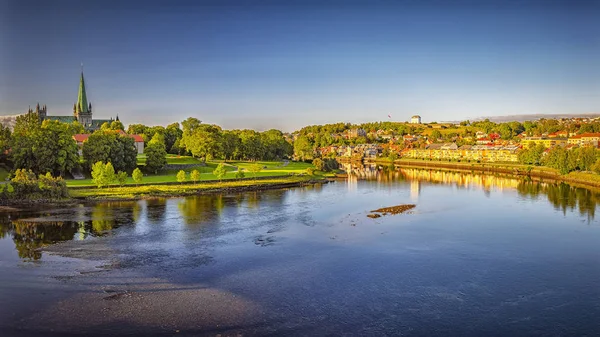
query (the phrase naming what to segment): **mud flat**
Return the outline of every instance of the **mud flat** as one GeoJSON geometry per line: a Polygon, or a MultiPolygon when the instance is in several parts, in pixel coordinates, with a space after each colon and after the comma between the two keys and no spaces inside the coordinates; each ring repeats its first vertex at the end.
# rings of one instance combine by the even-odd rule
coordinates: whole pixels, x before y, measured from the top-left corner
{"type": "Polygon", "coordinates": [[[372,218],[378,218],[382,216],[391,215],[395,215],[403,213],[412,209],[416,207],[416,205],[412,204],[402,204],[404,205],[400,205],[394,206],[381,208],[374,210],[371,211],[367,216],[367,217],[372,218]]]}

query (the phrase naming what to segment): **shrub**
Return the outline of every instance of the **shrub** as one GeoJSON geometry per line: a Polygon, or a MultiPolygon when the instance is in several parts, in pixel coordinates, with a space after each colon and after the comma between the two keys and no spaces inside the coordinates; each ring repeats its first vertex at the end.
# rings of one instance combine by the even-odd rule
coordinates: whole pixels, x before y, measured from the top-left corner
{"type": "Polygon", "coordinates": [[[17,170],[14,177],[9,184],[3,185],[0,194],[2,198],[9,199],[32,199],[47,198],[52,199],[68,197],[68,192],[65,181],[60,177],[54,177],[49,173],[36,177],[31,170],[17,170]]]}
{"type": "Polygon", "coordinates": [[[325,164],[323,160],[319,158],[315,158],[312,162],[312,163],[317,170],[324,171],[325,168],[325,164]]]}
{"type": "Polygon", "coordinates": [[[307,174],[312,176],[313,174],[314,176],[315,169],[311,167],[310,167],[306,169],[306,172],[307,174]]]}
{"type": "Polygon", "coordinates": [[[226,169],[223,163],[219,163],[218,165],[213,172],[213,173],[221,182],[222,178],[226,175],[226,169]]]}
{"type": "Polygon", "coordinates": [[[243,169],[239,169],[235,174],[235,178],[240,179],[244,178],[245,177],[245,173],[241,170],[243,169]]]}
{"type": "Polygon", "coordinates": [[[138,168],[137,168],[133,171],[132,176],[132,178],[136,185],[142,182],[143,176],[143,175],[142,171],[138,168]]]}
{"type": "Polygon", "coordinates": [[[195,169],[195,170],[192,171],[190,175],[190,179],[195,183],[200,180],[200,175],[199,171],[195,169]]]}
{"type": "Polygon", "coordinates": [[[109,162],[105,164],[99,161],[92,165],[92,179],[99,189],[104,186],[107,186],[115,180],[115,173],[113,165],[109,162]]]}
{"type": "Polygon", "coordinates": [[[186,181],[186,175],[185,171],[181,170],[177,173],[176,177],[178,182],[182,183],[186,181]]]}
{"type": "Polygon", "coordinates": [[[118,182],[121,187],[124,185],[125,185],[128,175],[127,172],[121,171],[119,171],[116,176],[116,178],[118,182]]]}

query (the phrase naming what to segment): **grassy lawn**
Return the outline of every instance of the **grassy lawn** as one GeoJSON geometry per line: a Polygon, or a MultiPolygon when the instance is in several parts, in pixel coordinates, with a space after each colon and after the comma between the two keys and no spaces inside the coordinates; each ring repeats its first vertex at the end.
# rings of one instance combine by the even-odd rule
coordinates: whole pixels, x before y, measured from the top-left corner
{"type": "Polygon", "coordinates": [[[151,185],[135,186],[115,187],[99,189],[95,188],[71,190],[69,193],[72,197],[79,198],[93,197],[102,198],[106,197],[115,198],[133,198],[141,196],[163,196],[189,194],[209,190],[250,186],[254,186],[269,185],[285,183],[293,183],[311,180],[311,177],[305,176],[287,176],[277,178],[261,180],[226,181],[220,182],[189,184],[161,185],[151,185]]]}
{"type": "MultiPolygon", "coordinates": [[[[256,177],[277,176],[285,176],[291,173],[304,173],[307,167],[312,167],[312,164],[297,162],[289,162],[287,166],[283,166],[283,162],[268,161],[254,162],[247,162],[238,161],[234,162],[226,162],[226,170],[228,171],[224,179],[234,179],[237,168],[244,168],[246,178],[254,177],[254,174],[248,172],[248,168],[258,162],[262,167],[266,166],[267,168],[256,174],[256,177]]],[[[141,184],[147,185],[159,183],[172,182],[177,182],[176,175],[179,170],[166,170],[156,175],[145,173],[141,184]]],[[[198,170],[201,174],[200,181],[214,181],[218,178],[212,173],[217,166],[221,161],[206,162],[206,166],[191,167],[183,170],[188,174],[187,178],[189,179],[189,173],[194,170],[198,170]]],[[[84,179],[82,180],[67,180],[67,186],[94,186],[92,179],[84,179]]],[[[187,164],[198,163],[202,163],[195,158],[182,156],[181,158],[172,158],[172,160],[180,160],[179,164],[187,164]]],[[[126,184],[135,184],[132,178],[128,177],[126,184]]]]}
{"type": "Polygon", "coordinates": [[[253,165],[258,163],[263,168],[261,172],[275,172],[296,173],[300,173],[304,171],[308,168],[313,166],[312,164],[301,162],[291,162],[290,160],[286,166],[283,161],[259,161],[255,162],[237,161],[233,161],[231,162],[226,162],[226,164],[242,168],[246,171],[253,165]]]}
{"type": "MultiPolygon", "coordinates": [[[[167,164],[175,164],[179,165],[184,164],[202,164],[202,163],[199,159],[189,156],[183,156],[171,154],[167,154],[167,164]]],[[[137,157],[137,164],[140,165],[145,165],[146,163],[146,155],[144,154],[138,154],[137,157]]]]}

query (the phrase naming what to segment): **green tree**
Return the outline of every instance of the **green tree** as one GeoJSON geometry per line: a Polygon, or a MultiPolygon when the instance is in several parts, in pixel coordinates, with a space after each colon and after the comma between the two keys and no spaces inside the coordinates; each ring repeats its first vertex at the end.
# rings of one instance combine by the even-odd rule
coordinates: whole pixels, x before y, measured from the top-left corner
{"type": "Polygon", "coordinates": [[[227,172],[224,164],[223,163],[219,163],[215,169],[214,168],[213,174],[221,181],[226,174],[226,172],[227,172]]]}
{"type": "Polygon", "coordinates": [[[141,170],[139,168],[135,168],[132,174],[132,178],[133,180],[136,184],[136,186],[140,184],[138,183],[141,183],[143,178],[143,174],[141,170]]]}
{"type": "Polygon", "coordinates": [[[240,155],[241,153],[241,147],[242,145],[241,140],[236,132],[232,131],[224,131],[222,137],[221,145],[222,155],[223,159],[227,160],[231,160],[240,155]]]}
{"type": "Polygon", "coordinates": [[[76,143],[72,140],[73,134],[73,128],[68,124],[56,121],[46,120],[43,124],[28,128],[22,126],[20,131],[11,138],[11,147],[10,156],[15,168],[23,168],[30,169],[36,173],[44,173],[49,172],[59,175],[63,175],[79,165],[79,157],[76,143]]]}
{"type": "Polygon", "coordinates": [[[200,180],[200,172],[198,170],[194,169],[190,174],[190,179],[195,183],[200,180]]]}
{"type": "Polygon", "coordinates": [[[13,128],[13,134],[18,135],[22,135],[34,130],[38,129],[41,125],[38,113],[32,112],[27,113],[16,117],[15,125],[13,128]]]}
{"type": "Polygon", "coordinates": [[[578,159],[578,163],[581,170],[587,171],[591,171],[597,159],[597,151],[594,147],[590,146],[587,146],[580,149],[578,159]]]}
{"type": "Polygon", "coordinates": [[[201,158],[205,161],[216,157],[221,151],[221,130],[219,126],[202,124],[197,119],[190,118],[182,123],[184,127],[183,134],[181,141],[189,152],[196,158],[201,158]]]}
{"type": "Polygon", "coordinates": [[[264,157],[265,149],[261,140],[261,134],[253,130],[242,130],[239,135],[241,143],[241,152],[244,159],[249,160],[258,160],[264,157]]]}
{"type": "Polygon", "coordinates": [[[182,170],[178,171],[178,172],[176,176],[177,180],[177,181],[181,183],[182,185],[186,180],[186,172],[182,170]]]}
{"type": "Polygon", "coordinates": [[[108,131],[97,131],[90,135],[83,145],[82,151],[84,160],[90,168],[92,164],[99,161],[106,162],[111,162],[115,169],[119,171],[131,172],[137,166],[137,150],[135,147],[135,142],[131,137],[123,136],[114,131],[110,130],[108,131]]]}
{"type": "Polygon", "coordinates": [[[319,158],[315,158],[312,163],[315,167],[316,169],[320,171],[324,171],[325,165],[323,160],[319,158]]]}
{"type": "Polygon", "coordinates": [[[128,176],[127,172],[121,171],[119,171],[116,176],[118,182],[121,187],[125,185],[128,176]]]}
{"type": "Polygon", "coordinates": [[[143,151],[146,155],[146,169],[150,172],[157,173],[161,169],[167,164],[166,155],[167,155],[162,135],[157,133],[148,144],[143,151]]]}
{"type": "Polygon", "coordinates": [[[244,172],[240,167],[237,172],[236,170],[235,177],[235,178],[240,179],[244,178],[245,177],[245,173],[244,172]]]}
{"type": "Polygon", "coordinates": [[[107,162],[105,166],[104,172],[105,178],[106,176],[107,185],[109,185],[115,181],[116,177],[114,167],[111,162],[107,162]]]}
{"type": "Polygon", "coordinates": [[[308,160],[312,160],[314,156],[313,146],[311,142],[307,136],[301,135],[296,138],[293,144],[294,154],[298,159],[304,161],[308,160]]]}
{"type": "Polygon", "coordinates": [[[122,122],[118,120],[117,120],[110,122],[110,129],[112,130],[116,130],[116,131],[120,130],[124,131],[124,126],[122,122]]]}
{"type": "Polygon", "coordinates": [[[183,132],[180,128],[179,123],[172,123],[166,127],[164,136],[166,149],[170,153],[175,154],[179,153],[179,146],[175,146],[178,141],[182,138],[183,132]]]}
{"type": "Polygon", "coordinates": [[[547,155],[544,159],[544,164],[549,167],[553,168],[559,171],[561,175],[567,174],[575,168],[574,165],[576,165],[576,160],[573,160],[573,155],[569,151],[564,148],[560,146],[556,146],[550,150],[547,155]]]}
{"type": "Polygon", "coordinates": [[[92,165],[91,171],[92,179],[97,186],[99,188],[103,188],[102,187],[107,185],[108,184],[107,179],[105,172],[106,167],[104,163],[100,161],[99,161],[92,165]]]}
{"type": "Polygon", "coordinates": [[[9,127],[6,127],[2,124],[0,124],[0,162],[6,162],[8,159],[7,153],[11,146],[12,139],[11,136],[11,132],[9,127]]]}
{"type": "Polygon", "coordinates": [[[146,133],[146,130],[148,127],[142,124],[130,124],[127,129],[127,133],[133,135],[133,134],[142,135],[146,133]]]}
{"type": "Polygon", "coordinates": [[[595,173],[600,174],[600,157],[593,166],[592,169],[595,173]]]}

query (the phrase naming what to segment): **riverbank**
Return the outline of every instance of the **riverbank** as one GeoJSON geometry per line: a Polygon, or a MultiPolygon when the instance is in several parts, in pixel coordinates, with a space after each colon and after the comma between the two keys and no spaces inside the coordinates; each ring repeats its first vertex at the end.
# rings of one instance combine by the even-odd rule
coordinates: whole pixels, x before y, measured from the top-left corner
{"type": "MultiPolygon", "coordinates": [[[[517,176],[532,177],[557,181],[560,181],[585,187],[600,188],[600,175],[589,172],[571,172],[566,175],[562,175],[556,170],[548,167],[540,166],[532,166],[513,163],[470,163],[442,161],[432,161],[408,159],[395,160],[393,165],[428,169],[435,168],[450,170],[471,172],[475,171],[482,172],[499,173],[517,176]]],[[[391,164],[391,162],[386,163],[391,164]]]]}
{"type": "Polygon", "coordinates": [[[213,193],[229,193],[272,189],[289,188],[322,183],[326,183],[328,179],[317,176],[285,176],[283,177],[264,177],[260,179],[245,179],[220,181],[206,181],[195,183],[176,184],[170,183],[147,185],[103,188],[73,188],[69,190],[71,197],[75,199],[92,201],[93,200],[133,200],[146,199],[160,197],[175,197],[213,193]]]}

